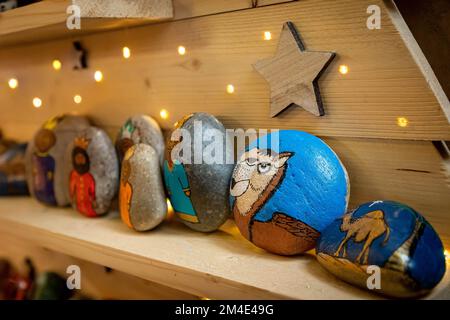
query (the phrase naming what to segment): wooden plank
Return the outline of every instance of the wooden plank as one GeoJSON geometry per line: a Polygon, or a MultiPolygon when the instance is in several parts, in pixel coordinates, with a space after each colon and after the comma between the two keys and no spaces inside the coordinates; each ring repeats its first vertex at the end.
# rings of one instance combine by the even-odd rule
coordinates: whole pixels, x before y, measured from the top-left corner
{"type": "Polygon", "coordinates": [[[94,11],[92,6],[95,2],[91,1],[87,3],[80,0],[73,2],[82,6],[81,17],[90,19],[82,19],[81,24],[81,29],[69,30],[66,25],[66,21],[68,17],[66,10],[72,4],[72,0],[46,0],[5,12],[0,14],[0,47],[40,42],[55,39],[71,37],[77,37],[96,32],[134,26],[169,19],[173,17],[173,9],[171,0],[142,0],[130,2],[123,2],[123,0],[108,1],[108,6],[102,5],[103,11],[94,11]],[[138,15],[135,8],[140,10],[139,17],[144,19],[130,19],[138,15]],[[153,5],[143,5],[150,1],[153,5]],[[117,18],[127,18],[118,20],[117,18]]]}
{"type": "Polygon", "coordinates": [[[87,219],[70,209],[56,209],[38,205],[34,200],[23,198],[0,199],[0,234],[11,234],[55,251],[74,256],[177,289],[197,296],[218,299],[259,299],[296,298],[300,299],[337,298],[371,298],[370,294],[335,280],[314,261],[314,257],[309,255],[298,258],[289,258],[272,255],[258,249],[241,237],[234,224],[230,223],[219,231],[211,234],[205,234],[192,231],[174,221],[169,221],[150,233],[135,233],[122,224],[118,215],[112,215],[99,219],[87,219]],[[10,209],[15,211],[14,215],[9,214],[10,209]]]}
{"type": "Polygon", "coordinates": [[[136,0],[132,1],[120,0],[72,0],[72,4],[78,6],[80,9],[82,18],[148,18],[157,20],[164,19],[168,19],[173,17],[173,8],[171,0],[136,0]]]}
{"type": "Polygon", "coordinates": [[[24,272],[24,259],[30,257],[38,273],[49,271],[56,272],[62,276],[66,276],[67,267],[71,265],[76,265],[80,267],[81,275],[81,293],[96,299],[162,299],[166,300],[177,299],[189,300],[198,299],[198,297],[152,282],[115,270],[107,269],[101,265],[96,264],[47,249],[40,247],[35,243],[28,242],[18,237],[1,233],[0,238],[2,243],[6,243],[9,245],[0,247],[0,257],[7,258],[13,263],[15,267],[24,272]]]}
{"type": "Polygon", "coordinates": [[[387,10],[391,17],[392,21],[396,27],[409,50],[413,58],[416,62],[426,80],[429,84],[433,92],[437,98],[449,122],[450,122],[450,102],[425,56],[422,51],[404,20],[394,2],[394,0],[385,0],[387,10]]]}
{"type": "Polygon", "coordinates": [[[441,236],[446,248],[450,249],[450,202],[448,198],[450,191],[449,173],[445,169],[445,163],[432,143],[417,141],[393,141],[372,139],[368,140],[358,139],[326,139],[326,141],[337,153],[349,172],[351,191],[349,208],[354,208],[362,203],[377,200],[392,200],[401,202],[409,205],[425,216],[441,236]]]}
{"type": "Polygon", "coordinates": [[[213,0],[215,1],[207,0],[175,0],[173,1],[175,17],[176,20],[181,19],[203,16],[234,11],[255,8],[276,4],[297,1],[295,0],[259,0],[255,1],[249,0],[213,0]]]}
{"type": "MultiPolygon", "coordinates": [[[[102,126],[119,126],[130,114],[146,112],[157,118],[162,107],[169,111],[169,119],[160,122],[166,129],[186,113],[201,111],[209,112],[219,117],[227,127],[301,129],[321,136],[370,137],[395,139],[450,140],[450,126],[439,103],[387,14],[382,15],[382,30],[368,30],[365,25],[365,10],[373,1],[341,1],[318,0],[296,2],[233,12],[88,36],[82,41],[90,52],[91,70],[76,72],[71,70],[71,43],[66,40],[20,48],[5,49],[0,52],[0,61],[9,61],[0,69],[1,88],[0,107],[3,123],[39,124],[53,114],[75,110],[91,116],[102,126]],[[294,22],[310,50],[337,51],[337,56],[319,80],[326,116],[317,118],[298,108],[291,108],[275,119],[269,117],[269,88],[266,81],[250,66],[257,61],[274,55],[281,26],[288,18],[294,22]],[[21,78],[20,88],[13,93],[6,87],[6,80],[14,76],[21,78]],[[67,67],[56,74],[50,67],[51,61],[58,56],[67,67]],[[104,82],[97,85],[91,78],[95,69],[101,69],[105,76],[104,82]],[[31,98],[40,95],[45,104],[39,111],[31,107],[31,98]],[[128,61],[121,60],[121,48],[125,45],[131,48],[132,56],[128,61]],[[79,106],[73,103],[73,94],[82,94],[83,101],[79,106]],[[338,72],[340,64],[348,65],[349,73],[344,76],[338,72]],[[273,41],[263,41],[263,31],[272,31],[273,41]],[[176,49],[181,44],[187,48],[186,56],[179,56],[176,49]],[[234,84],[235,94],[226,94],[226,84],[234,84]],[[32,113],[33,117],[25,119],[23,115],[32,113]],[[404,127],[398,125],[398,117],[406,121],[400,122],[404,127]]],[[[383,3],[376,1],[383,8],[383,3]]]]}
{"type": "Polygon", "coordinates": [[[447,0],[436,0],[429,2],[423,2],[420,0],[394,0],[404,20],[407,24],[411,32],[425,55],[447,96],[450,97],[450,68],[448,68],[447,57],[450,57],[450,41],[447,30],[450,30],[450,21],[448,18],[450,8],[447,0]]]}
{"type": "MultiPolygon", "coordinates": [[[[336,279],[319,266],[312,255],[293,257],[284,257],[273,255],[255,247],[241,236],[233,222],[229,222],[217,232],[210,234],[204,234],[191,231],[175,221],[169,220],[159,228],[149,233],[139,234],[127,229],[121,222],[117,214],[98,219],[86,219],[71,209],[50,208],[41,205],[33,200],[24,198],[0,199],[0,234],[11,236],[35,243],[46,248],[98,264],[103,265],[198,296],[216,299],[277,299],[282,298],[305,299],[376,299],[380,297],[346,284],[336,279]],[[9,214],[13,209],[15,214],[9,214]]],[[[428,298],[438,298],[448,293],[448,276],[428,298]]]]}
{"type": "MultiPolygon", "coordinates": [[[[148,24],[152,22],[172,18],[176,20],[245,9],[253,8],[252,1],[246,0],[174,0],[173,6],[170,0],[139,0],[139,3],[121,0],[114,0],[120,5],[112,5],[112,1],[100,0],[102,5],[98,5],[91,0],[72,0],[77,4],[81,6],[82,17],[90,19],[82,19],[82,30],[67,30],[66,25],[66,20],[68,16],[66,12],[67,7],[72,4],[71,0],[46,0],[41,2],[0,14],[0,47],[4,47],[20,45],[27,45],[31,43],[47,41],[64,38],[78,37],[93,33],[148,24]],[[144,5],[147,1],[155,2],[153,6],[144,5]],[[134,17],[146,18],[144,19],[131,19],[134,17]],[[117,19],[118,16],[126,18],[117,19]],[[94,18],[101,17],[101,19],[94,18]]],[[[257,7],[293,1],[294,0],[258,0],[257,7]]]]}
{"type": "Polygon", "coordinates": [[[48,0],[49,1],[44,1],[5,12],[0,13],[0,34],[2,41],[5,36],[19,32],[54,24],[65,22],[67,18],[66,9],[70,5],[70,1],[66,0],[56,0],[52,1],[48,0]]]}

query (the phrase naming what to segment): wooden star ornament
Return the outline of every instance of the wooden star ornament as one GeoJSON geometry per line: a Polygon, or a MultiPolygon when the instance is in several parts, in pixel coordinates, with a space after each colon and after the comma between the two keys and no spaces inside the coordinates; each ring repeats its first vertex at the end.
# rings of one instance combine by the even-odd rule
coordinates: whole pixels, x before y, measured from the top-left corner
{"type": "Polygon", "coordinates": [[[270,116],[274,117],[293,104],[297,105],[303,108],[307,111],[317,116],[322,116],[325,114],[317,81],[322,73],[335,57],[335,53],[331,52],[308,51],[302,42],[293,22],[286,22],[283,26],[276,55],[273,57],[256,62],[253,66],[269,83],[271,90],[271,105],[270,116]]]}

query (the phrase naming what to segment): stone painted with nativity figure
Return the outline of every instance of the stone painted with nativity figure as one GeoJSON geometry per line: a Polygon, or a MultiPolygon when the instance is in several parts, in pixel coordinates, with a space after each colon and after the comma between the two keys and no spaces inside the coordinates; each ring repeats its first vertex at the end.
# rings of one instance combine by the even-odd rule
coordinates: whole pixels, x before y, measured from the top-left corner
{"type": "Polygon", "coordinates": [[[152,117],[145,115],[136,115],[129,118],[121,128],[116,140],[116,147],[119,157],[120,164],[126,152],[132,145],[140,143],[147,144],[153,147],[153,149],[157,152],[161,166],[163,160],[165,147],[163,135],[160,127],[156,121],[152,117]]]}
{"type": "Polygon", "coordinates": [[[111,206],[113,199],[117,193],[119,180],[119,169],[117,155],[113,143],[104,131],[95,127],[91,127],[79,133],[68,149],[67,176],[69,180],[68,195],[70,197],[73,208],[82,214],[88,217],[96,217],[104,214],[108,212],[111,206]]]}
{"type": "Polygon", "coordinates": [[[230,209],[228,200],[229,196],[228,186],[234,164],[228,162],[233,147],[226,135],[226,131],[222,123],[213,116],[206,113],[195,113],[186,116],[178,122],[168,141],[163,169],[164,173],[164,179],[171,203],[179,219],[187,226],[197,231],[204,232],[211,232],[217,229],[226,221],[229,216],[230,209]]]}
{"type": "Polygon", "coordinates": [[[127,226],[137,231],[148,231],[158,226],[164,219],[167,213],[167,205],[163,182],[159,164],[159,154],[149,145],[140,143],[134,145],[128,149],[122,162],[120,185],[119,207],[122,220],[127,226]]]}
{"type": "Polygon", "coordinates": [[[89,121],[84,117],[73,115],[63,115],[54,117],[45,122],[28,145],[25,158],[28,188],[31,194],[40,202],[48,205],[57,206],[65,206],[70,203],[70,199],[65,191],[68,185],[68,180],[65,174],[66,151],[67,147],[80,132],[90,126],[89,121]]]}

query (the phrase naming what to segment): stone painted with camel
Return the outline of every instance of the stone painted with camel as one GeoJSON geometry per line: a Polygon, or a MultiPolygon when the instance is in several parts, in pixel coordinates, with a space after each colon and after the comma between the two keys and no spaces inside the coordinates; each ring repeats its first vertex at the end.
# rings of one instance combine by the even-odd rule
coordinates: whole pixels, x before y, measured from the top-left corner
{"type": "Polygon", "coordinates": [[[230,187],[232,209],[236,223],[243,236],[259,247],[281,255],[290,255],[299,254],[314,248],[317,239],[328,224],[345,213],[347,208],[349,192],[349,183],[346,170],[336,154],[320,139],[307,133],[293,130],[283,130],[263,136],[251,143],[236,165],[232,177],[230,187]]]}
{"type": "Polygon", "coordinates": [[[321,265],[336,276],[345,281],[365,289],[369,287],[375,292],[389,296],[406,298],[424,295],[437,285],[444,275],[446,267],[443,245],[437,233],[421,214],[406,205],[391,201],[376,201],[362,205],[330,224],[322,233],[317,246],[317,258],[321,265]],[[373,266],[378,266],[380,274],[377,281],[377,275],[374,276],[373,266]]]}
{"type": "Polygon", "coordinates": [[[153,147],[145,144],[136,144],[128,149],[122,162],[120,186],[119,207],[122,220],[127,226],[137,231],[147,231],[152,229],[159,225],[166,217],[167,209],[167,205],[161,173],[159,166],[159,156],[153,147]]]}
{"type": "Polygon", "coordinates": [[[110,209],[112,202],[118,191],[119,177],[119,168],[117,156],[113,143],[105,132],[101,129],[94,127],[89,127],[79,133],[68,147],[66,159],[66,175],[69,181],[69,185],[67,189],[68,196],[71,200],[73,208],[82,214],[88,217],[96,217],[107,213],[110,209]]]}
{"type": "Polygon", "coordinates": [[[233,151],[231,141],[226,138],[225,126],[212,115],[205,113],[194,113],[186,116],[175,124],[176,126],[170,136],[167,145],[163,169],[166,188],[172,205],[179,219],[187,226],[197,231],[204,232],[211,232],[219,228],[227,220],[230,210],[228,185],[234,165],[226,163],[233,151]]]}
{"type": "Polygon", "coordinates": [[[65,164],[67,156],[67,148],[80,131],[84,130],[90,126],[89,121],[84,117],[73,115],[64,115],[54,117],[46,121],[38,131],[28,145],[25,158],[28,188],[32,196],[42,203],[55,206],[65,206],[71,203],[66,191],[68,187],[69,180],[65,173],[65,164]]]}
{"type": "Polygon", "coordinates": [[[163,135],[160,127],[156,120],[149,116],[145,115],[135,115],[126,120],[126,121],[120,130],[116,140],[116,148],[118,153],[120,164],[126,152],[131,146],[140,143],[151,145],[158,155],[159,163],[162,164],[165,148],[163,135]]]}

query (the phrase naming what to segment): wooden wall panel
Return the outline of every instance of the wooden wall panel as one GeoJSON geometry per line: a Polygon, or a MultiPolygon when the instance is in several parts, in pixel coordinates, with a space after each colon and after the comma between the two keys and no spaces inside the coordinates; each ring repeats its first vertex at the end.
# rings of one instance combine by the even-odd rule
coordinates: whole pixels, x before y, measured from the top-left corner
{"type": "Polygon", "coordinates": [[[180,19],[196,17],[233,11],[248,9],[270,5],[295,1],[297,0],[212,0],[173,0],[175,18],[176,20],[180,19]]]}
{"type": "Polygon", "coordinates": [[[438,103],[387,14],[383,10],[381,30],[367,30],[365,22],[367,5],[377,3],[385,9],[382,1],[341,1],[317,0],[295,2],[159,24],[87,36],[82,40],[90,52],[90,70],[76,72],[71,70],[71,42],[66,40],[24,47],[5,49],[0,52],[0,108],[3,123],[10,128],[15,122],[23,126],[40,124],[51,115],[74,110],[91,115],[101,126],[119,125],[130,114],[145,112],[157,117],[161,108],[167,108],[171,117],[161,123],[165,129],[184,114],[195,111],[206,111],[218,116],[228,127],[283,128],[301,129],[322,136],[334,136],[433,140],[450,139],[449,124],[438,103]],[[252,69],[252,63],[274,54],[282,23],[291,19],[297,26],[308,49],[337,51],[337,57],[319,81],[327,115],[320,119],[296,107],[292,107],[274,120],[269,117],[269,91],[266,82],[252,69]],[[6,87],[6,80],[14,76],[19,78],[20,86],[14,93],[6,87]],[[61,58],[66,68],[58,73],[51,69],[51,60],[61,58]],[[32,108],[31,101],[34,96],[41,96],[45,104],[39,111],[32,108]],[[132,49],[132,57],[128,62],[121,58],[121,49],[125,44],[132,49]],[[92,76],[95,69],[104,71],[105,79],[100,85],[94,82],[92,76]],[[340,64],[348,64],[350,71],[345,77],[337,71],[340,64]],[[262,35],[267,29],[272,32],[274,40],[263,42],[262,35]],[[75,93],[83,96],[82,105],[74,105],[72,98],[75,93]],[[188,53],[182,57],[177,54],[177,45],[185,45],[188,53]],[[398,127],[397,117],[408,118],[408,127],[398,127]],[[225,88],[230,82],[237,89],[233,95],[226,94],[225,88]]]}
{"type": "Polygon", "coordinates": [[[445,169],[441,157],[431,142],[422,142],[367,139],[341,139],[331,138],[325,140],[337,153],[348,170],[351,184],[350,208],[354,208],[362,203],[377,200],[389,200],[398,201],[409,205],[424,215],[440,234],[447,248],[450,248],[450,183],[448,173],[445,169]]]}

